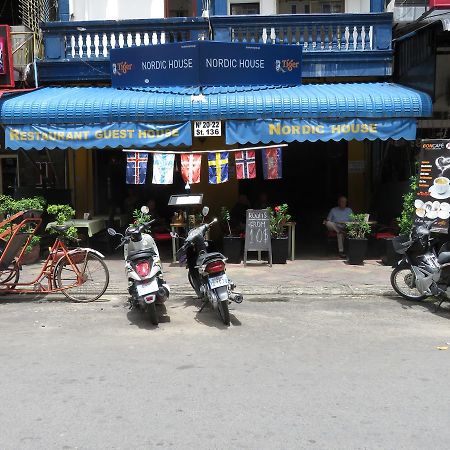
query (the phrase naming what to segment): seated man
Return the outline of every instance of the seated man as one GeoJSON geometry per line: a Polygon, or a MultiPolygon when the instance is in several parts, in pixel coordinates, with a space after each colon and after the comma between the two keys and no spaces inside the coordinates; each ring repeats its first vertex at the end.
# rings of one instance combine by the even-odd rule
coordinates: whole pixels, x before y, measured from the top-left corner
{"type": "Polygon", "coordinates": [[[340,196],[338,199],[338,206],[331,209],[324,224],[325,224],[328,230],[336,232],[337,236],[339,256],[343,258],[345,257],[343,244],[343,240],[345,232],[345,223],[350,221],[350,215],[354,212],[352,212],[351,208],[347,207],[347,198],[344,196],[340,196]]]}

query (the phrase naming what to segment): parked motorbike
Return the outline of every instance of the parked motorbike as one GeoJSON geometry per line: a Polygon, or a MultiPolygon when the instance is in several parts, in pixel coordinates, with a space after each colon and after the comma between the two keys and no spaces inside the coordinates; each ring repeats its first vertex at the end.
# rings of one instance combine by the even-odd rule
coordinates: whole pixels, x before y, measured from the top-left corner
{"type": "MultiPolygon", "coordinates": [[[[154,240],[149,233],[151,224],[155,220],[151,220],[136,225],[132,225],[127,228],[124,234],[118,233],[112,228],[108,228],[108,233],[112,236],[121,236],[121,241],[117,248],[124,247],[125,270],[128,282],[128,289],[130,296],[130,308],[139,308],[144,312],[153,325],[158,325],[159,319],[156,305],[164,303],[168,298],[170,293],[170,289],[163,277],[162,266],[158,249],[154,240]]],[[[145,206],[141,208],[141,213],[145,215],[149,212],[148,208],[145,206]]]]}
{"type": "MultiPolygon", "coordinates": [[[[216,252],[208,252],[205,236],[210,227],[217,222],[216,217],[212,222],[203,224],[189,231],[184,243],[177,252],[180,264],[186,264],[189,282],[199,298],[204,301],[199,311],[200,313],[206,305],[210,303],[225,325],[230,325],[229,302],[241,303],[244,300],[242,294],[234,292],[235,286],[226,274],[226,258],[223,254],[216,252]]],[[[202,212],[204,217],[208,214],[209,208],[205,207],[202,212]]]]}
{"type": "Polygon", "coordinates": [[[436,241],[432,238],[430,229],[435,221],[429,221],[414,227],[410,236],[399,236],[393,240],[394,250],[403,256],[391,273],[391,283],[394,290],[400,295],[406,299],[414,301],[420,301],[432,296],[436,297],[439,301],[438,308],[443,301],[449,301],[450,297],[450,252],[446,250],[445,243],[438,252],[435,247],[436,241]]]}

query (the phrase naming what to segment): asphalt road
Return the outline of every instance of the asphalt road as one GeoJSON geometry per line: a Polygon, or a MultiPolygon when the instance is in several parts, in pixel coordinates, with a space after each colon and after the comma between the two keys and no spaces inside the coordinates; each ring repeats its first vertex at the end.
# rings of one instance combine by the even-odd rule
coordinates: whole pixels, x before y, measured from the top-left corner
{"type": "Polygon", "coordinates": [[[142,321],[140,315],[124,308],[124,297],[111,297],[110,301],[92,304],[45,302],[0,303],[0,449],[7,449],[287,449],[448,449],[450,444],[450,406],[449,395],[450,351],[436,349],[450,341],[450,314],[435,314],[422,305],[404,305],[395,299],[376,297],[277,297],[272,300],[256,294],[233,308],[232,327],[225,329],[210,310],[196,315],[196,303],[191,296],[174,298],[168,303],[166,322],[155,328],[142,321]]]}

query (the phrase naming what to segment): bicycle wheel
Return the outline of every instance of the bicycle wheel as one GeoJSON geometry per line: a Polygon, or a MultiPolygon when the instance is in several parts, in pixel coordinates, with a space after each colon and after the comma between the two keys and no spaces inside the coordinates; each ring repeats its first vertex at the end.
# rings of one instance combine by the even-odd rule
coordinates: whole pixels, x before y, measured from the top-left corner
{"type": "Polygon", "coordinates": [[[109,282],[109,272],[105,263],[100,257],[93,253],[82,251],[78,253],[72,254],[70,256],[74,265],[76,265],[81,275],[81,280],[66,256],[62,257],[55,268],[55,272],[57,287],[61,289],[64,295],[73,301],[78,302],[89,302],[97,300],[107,289],[109,282]]]}
{"type": "Polygon", "coordinates": [[[13,289],[14,289],[14,285],[18,283],[20,275],[20,271],[18,266],[16,262],[14,261],[8,268],[0,271],[0,286],[3,285],[8,284],[13,285],[9,287],[13,289]]]}

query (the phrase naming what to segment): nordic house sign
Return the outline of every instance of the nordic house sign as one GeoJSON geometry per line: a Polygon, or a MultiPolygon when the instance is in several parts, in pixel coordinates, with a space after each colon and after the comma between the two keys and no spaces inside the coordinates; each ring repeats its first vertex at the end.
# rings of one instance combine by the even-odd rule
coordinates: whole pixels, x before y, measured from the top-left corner
{"type": "Polygon", "coordinates": [[[167,86],[261,85],[265,84],[290,85],[301,85],[301,62],[302,52],[299,46],[276,44],[272,45],[262,44],[229,43],[210,41],[192,41],[179,43],[112,49],[110,57],[111,67],[112,86],[117,88],[134,87],[167,86]]]}

